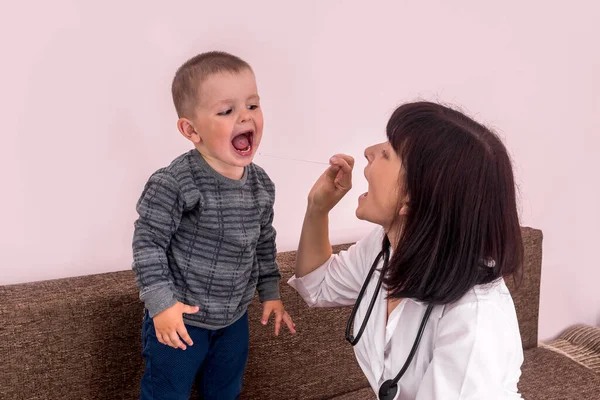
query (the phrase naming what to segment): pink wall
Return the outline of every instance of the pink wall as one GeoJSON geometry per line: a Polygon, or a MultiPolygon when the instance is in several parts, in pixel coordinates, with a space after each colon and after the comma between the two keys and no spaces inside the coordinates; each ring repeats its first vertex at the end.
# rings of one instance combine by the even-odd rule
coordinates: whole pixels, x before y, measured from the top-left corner
{"type": "MultiPolygon", "coordinates": [[[[14,3],[0,6],[0,41],[2,50],[0,167],[3,172],[0,244],[3,256],[0,266],[0,284],[11,283],[129,269],[134,204],[149,174],[189,147],[177,133],[169,92],[170,80],[177,66],[189,55],[210,49],[224,49],[246,58],[257,70],[266,123],[262,152],[325,160],[334,152],[347,152],[358,157],[358,171],[365,165],[360,157],[365,146],[384,139],[384,126],[391,110],[402,101],[425,98],[457,104],[504,135],[513,155],[522,195],[522,223],[544,229],[545,240],[540,325],[541,339],[551,338],[572,323],[600,324],[599,265],[596,249],[600,242],[599,188],[600,106],[600,56],[596,23],[600,15],[598,2],[588,1],[564,8],[541,1],[461,2],[459,6],[443,1],[305,1],[292,3],[277,1],[219,3],[189,1],[176,8],[164,2],[92,2],[59,0],[14,3]]],[[[291,164],[277,159],[257,158],[278,185],[276,225],[280,250],[296,247],[307,192],[322,167],[310,164],[291,164]]],[[[359,171],[354,191],[331,216],[335,242],[355,240],[371,228],[352,217],[357,195],[366,189],[359,171]]]]}

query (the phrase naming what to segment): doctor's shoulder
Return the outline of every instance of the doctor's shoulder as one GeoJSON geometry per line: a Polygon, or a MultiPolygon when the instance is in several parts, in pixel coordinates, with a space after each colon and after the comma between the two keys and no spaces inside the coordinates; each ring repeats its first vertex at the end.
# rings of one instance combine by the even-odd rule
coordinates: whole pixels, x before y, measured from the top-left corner
{"type": "Polygon", "coordinates": [[[503,279],[499,279],[487,284],[477,285],[472,288],[456,302],[444,305],[440,318],[440,323],[446,331],[459,331],[472,334],[474,340],[482,341],[482,335],[489,341],[496,337],[501,341],[507,340],[520,342],[520,336],[518,322],[515,307],[509,291],[503,279]]]}
{"type": "Polygon", "coordinates": [[[346,263],[351,263],[355,268],[364,269],[367,273],[372,264],[382,250],[382,247],[385,236],[385,230],[380,226],[376,226],[366,235],[351,245],[347,250],[342,251],[337,255],[343,257],[346,263]]]}

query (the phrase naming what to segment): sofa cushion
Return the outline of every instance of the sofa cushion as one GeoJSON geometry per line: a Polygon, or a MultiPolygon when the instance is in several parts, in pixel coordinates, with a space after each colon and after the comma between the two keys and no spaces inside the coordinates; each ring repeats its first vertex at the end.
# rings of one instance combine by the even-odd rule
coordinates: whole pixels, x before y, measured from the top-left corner
{"type": "Polygon", "coordinates": [[[36,400],[59,399],[139,399],[139,383],[143,366],[141,356],[141,324],[143,316],[143,309],[132,281],[132,271],[120,272],[0,287],[0,383],[0,399],[19,399],[36,400]]]}
{"type": "Polygon", "coordinates": [[[335,397],[330,400],[376,400],[377,398],[371,387],[367,387],[369,388],[365,388],[350,392],[335,397]]]}
{"type": "Polygon", "coordinates": [[[600,327],[582,325],[578,325],[569,328],[565,331],[555,340],[543,346],[563,354],[600,375],[600,327]]]}
{"type": "Polygon", "coordinates": [[[525,358],[522,369],[522,375],[518,386],[523,398],[529,400],[571,400],[596,399],[600,398],[600,376],[589,369],[558,353],[544,348],[537,348],[524,351],[525,358]]]}

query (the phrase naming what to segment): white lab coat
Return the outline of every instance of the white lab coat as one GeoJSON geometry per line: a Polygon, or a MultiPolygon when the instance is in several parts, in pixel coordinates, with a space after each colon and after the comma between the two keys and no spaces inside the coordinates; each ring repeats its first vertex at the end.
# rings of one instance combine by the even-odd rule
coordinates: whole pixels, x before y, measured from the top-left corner
{"type": "MultiPolygon", "coordinates": [[[[509,399],[520,399],[517,388],[523,356],[522,346],[514,304],[504,280],[492,284],[473,288],[456,303],[434,307],[414,359],[399,383],[396,400],[509,399]]],[[[406,298],[392,311],[386,326],[387,308],[386,292],[382,286],[364,334],[354,349],[356,357],[373,390],[377,393],[382,382],[394,377],[402,367],[411,349],[427,304],[406,298]]],[[[288,283],[297,290],[310,307],[353,306],[371,266],[381,249],[383,230],[378,228],[347,251],[331,257],[324,265],[302,278],[292,277],[288,283]]],[[[359,329],[375,289],[379,274],[376,270],[357,311],[354,327],[356,333],[359,329]]]]}

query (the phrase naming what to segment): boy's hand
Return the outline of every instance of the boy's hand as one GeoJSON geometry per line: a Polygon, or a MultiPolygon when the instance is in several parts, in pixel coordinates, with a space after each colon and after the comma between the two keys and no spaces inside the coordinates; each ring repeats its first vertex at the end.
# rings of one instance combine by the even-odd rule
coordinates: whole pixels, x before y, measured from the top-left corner
{"type": "Polygon", "coordinates": [[[295,325],[292,320],[289,314],[285,310],[283,304],[281,300],[272,300],[270,301],[265,301],[263,304],[263,315],[261,321],[263,325],[267,324],[271,314],[274,313],[275,315],[275,335],[278,336],[280,329],[282,320],[286,324],[289,330],[292,334],[296,333],[295,329],[295,325]]]}
{"type": "Polygon", "coordinates": [[[178,301],[175,305],[159,313],[153,317],[154,324],[157,338],[159,342],[174,348],[179,348],[186,351],[186,346],[183,342],[187,343],[190,346],[194,345],[188,333],[183,321],[182,313],[191,314],[198,312],[199,307],[186,305],[178,301]]]}

